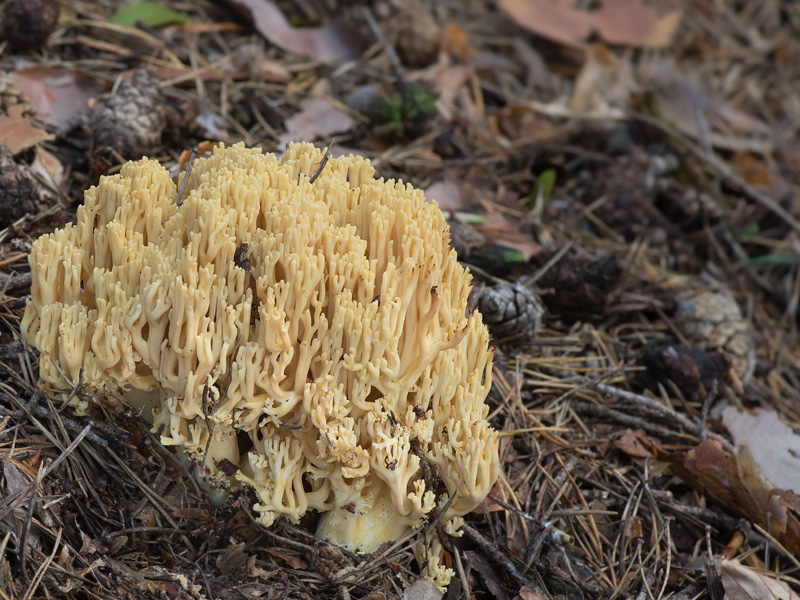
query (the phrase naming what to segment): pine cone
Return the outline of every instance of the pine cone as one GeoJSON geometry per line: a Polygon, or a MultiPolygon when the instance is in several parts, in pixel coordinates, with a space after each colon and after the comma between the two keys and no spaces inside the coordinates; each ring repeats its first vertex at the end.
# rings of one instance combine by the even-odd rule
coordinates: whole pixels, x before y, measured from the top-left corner
{"type": "Polygon", "coordinates": [[[136,72],[130,80],[122,81],[115,94],[101,97],[92,112],[90,125],[92,129],[92,146],[96,148],[107,146],[127,158],[138,159],[145,155],[152,154],[154,150],[161,142],[162,134],[166,124],[166,105],[153,70],[143,69],[136,72]]]}
{"type": "Polygon", "coordinates": [[[34,214],[37,210],[37,204],[39,197],[35,182],[28,167],[24,165],[17,164],[12,154],[5,145],[0,145],[0,228],[4,228],[27,214],[34,214]]]}
{"type": "Polygon", "coordinates": [[[0,19],[0,30],[3,39],[7,41],[11,50],[25,50],[32,49],[45,44],[57,24],[59,15],[59,4],[57,0],[10,0],[4,5],[0,19]]]}
{"type": "Polygon", "coordinates": [[[478,308],[482,314],[484,320],[494,337],[504,337],[525,334],[535,335],[537,331],[544,313],[544,309],[538,298],[528,289],[519,285],[500,284],[480,292],[477,300],[478,308]]]}

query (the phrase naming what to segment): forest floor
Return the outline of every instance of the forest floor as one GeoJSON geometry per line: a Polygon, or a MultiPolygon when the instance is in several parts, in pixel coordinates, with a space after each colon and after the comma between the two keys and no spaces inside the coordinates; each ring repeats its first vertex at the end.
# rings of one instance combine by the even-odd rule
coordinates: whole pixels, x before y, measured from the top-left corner
{"type": "Polygon", "coordinates": [[[440,593],[421,583],[409,541],[364,557],[336,550],[313,537],[315,516],[262,528],[253,520],[247,493],[215,506],[137,416],[100,406],[90,419],[51,402],[38,381],[35,350],[23,343],[19,327],[31,281],[27,258],[33,239],[73,220],[85,190],[129,159],[157,158],[176,175],[188,166],[191,150],[240,142],[279,154],[291,140],[311,141],[337,155],[355,153],[369,157],[381,177],[406,180],[438,202],[451,226],[453,244],[475,278],[474,301],[491,327],[496,353],[489,419],[500,434],[500,477],[485,502],[467,516],[463,536],[449,539],[445,559],[456,573],[444,597],[538,600],[549,598],[725,599],[800,598],[800,358],[797,312],[800,292],[800,6],[790,0],[745,1],[599,0],[588,9],[566,0],[393,1],[347,4],[332,0],[193,0],[134,5],[116,0],[63,0],[56,16],[49,1],[7,2],[0,31],[0,161],[0,578],[0,598],[289,599],[437,599],[440,593]]]}

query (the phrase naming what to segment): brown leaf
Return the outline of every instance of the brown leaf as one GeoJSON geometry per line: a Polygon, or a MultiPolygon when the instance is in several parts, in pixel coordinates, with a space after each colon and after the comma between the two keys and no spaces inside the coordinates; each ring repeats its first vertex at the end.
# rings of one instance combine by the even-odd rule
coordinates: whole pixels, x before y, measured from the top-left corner
{"type": "Polygon", "coordinates": [[[651,458],[653,455],[651,449],[654,444],[653,440],[641,429],[633,430],[628,429],[619,439],[614,442],[615,447],[631,457],[638,458],[651,458]]]}
{"type": "Polygon", "coordinates": [[[301,558],[290,554],[286,554],[274,549],[267,549],[266,552],[271,555],[284,561],[289,564],[292,568],[297,569],[303,570],[308,568],[308,563],[301,558]]]}
{"type": "Polygon", "coordinates": [[[755,155],[748,152],[740,151],[735,151],[730,161],[738,170],[746,182],[754,185],[767,186],[771,186],[774,182],[774,176],[767,171],[767,167],[765,163],[755,155]]]}
{"type": "Polygon", "coordinates": [[[421,578],[405,588],[402,596],[402,600],[441,600],[442,594],[432,580],[427,578],[421,578]]]}
{"type": "Polygon", "coordinates": [[[733,406],[727,406],[722,413],[722,420],[737,446],[748,446],[755,460],[759,465],[765,477],[776,487],[800,493],[800,435],[795,434],[791,428],[780,420],[777,413],[771,410],[740,411],[733,406]]]}
{"type": "Polygon", "coordinates": [[[794,592],[787,583],[778,580],[765,573],[760,573],[736,561],[724,560],[719,563],[721,580],[727,600],[752,600],[756,599],[769,600],[800,600],[800,595],[794,592]]]}
{"type": "Polygon", "coordinates": [[[106,83],[90,77],[75,69],[64,69],[56,67],[37,66],[12,72],[14,83],[30,96],[31,104],[40,118],[57,127],[63,126],[79,112],[87,103],[89,99],[100,95],[106,91],[106,83]]]}
{"type": "Polygon", "coordinates": [[[292,141],[312,141],[319,138],[327,138],[333,134],[345,131],[354,126],[356,122],[350,115],[336,108],[325,99],[309,97],[304,99],[301,103],[301,110],[285,121],[286,132],[280,136],[280,140],[285,143],[292,141]]]}
{"type": "Polygon", "coordinates": [[[503,136],[512,141],[522,140],[526,141],[534,139],[544,139],[553,132],[554,128],[549,122],[530,107],[521,105],[509,105],[490,118],[490,130],[495,137],[503,136]]]}
{"type": "Polygon", "coordinates": [[[504,246],[518,250],[522,253],[524,262],[541,251],[541,246],[534,241],[531,236],[520,232],[518,226],[509,222],[508,219],[498,212],[491,212],[486,215],[486,223],[482,225],[476,226],[476,229],[486,236],[487,241],[500,244],[504,246]]]}
{"type": "Polygon", "coordinates": [[[627,106],[630,95],[636,90],[637,86],[634,80],[632,68],[627,60],[618,58],[607,46],[601,43],[593,43],[587,48],[586,59],[576,79],[568,107],[578,111],[600,112],[607,111],[610,107],[623,108],[627,106]]]}
{"type": "Polygon", "coordinates": [[[17,154],[25,150],[34,146],[43,141],[54,139],[54,136],[44,131],[33,126],[30,121],[22,117],[23,107],[18,105],[9,108],[9,115],[0,114],[0,144],[6,144],[12,154],[17,154]]]}
{"type": "Polygon", "coordinates": [[[224,553],[220,554],[217,559],[216,564],[223,576],[237,576],[241,575],[243,571],[248,571],[248,563],[251,557],[244,552],[245,542],[235,544],[231,544],[224,553]]]}
{"type": "Polygon", "coordinates": [[[267,0],[231,0],[232,3],[243,9],[251,16],[257,31],[273,44],[287,51],[323,61],[329,61],[334,59],[349,60],[357,58],[365,48],[362,38],[341,19],[320,27],[294,28],[274,3],[267,0]]]}
{"type": "Polygon", "coordinates": [[[425,190],[425,196],[430,201],[435,200],[442,211],[457,211],[463,209],[463,201],[462,186],[459,179],[448,173],[445,179],[435,182],[425,190]]]}
{"type": "Polygon", "coordinates": [[[585,48],[584,42],[596,31],[603,40],[611,44],[653,48],[663,48],[669,46],[682,17],[682,10],[673,10],[661,13],[639,0],[605,0],[592,4],[592,11],[587,11],[576,7],[575,2],[560,0],[501,0],[500,5],[519,25],[541,36],[572,47],[585,48]]]}
{"type": "Polygon", "coordinates": [[[521,600],[546,600],[547,596],[530,588],[524,585],[519,591],[519,596],[517,597],[521,600]]]}
{"type": "Polygon", "coordinates": [[[725,451],[720,443],[714,440],[708,440],[685,452],[670,453],[655,447],[656,458],[670,464],[673,471],[693,487],[700,491],[730,512],[744,517],[759,524],[770,532],[792,552],[800,554],[800,497],[789,491],[777,490],[764,478],[746,446],[739,448],[737,456],[725,451]]]}
{"type": "Polygon", "coordinates": [[[443,28],[441,39],[441,52],[444,54],[453,58],[462,65],[468,65],[471,52],[468,36],[464,30],[459,26],[453,23],[449,23],[443,28]]]}
{"type": "Polygon", "coordinates": [[[177,510],[172,513],[173,518],[185,518],[198,520],[209,521],[212,519],[212,515],[207,509],[195,507],[189,507],[177,510]]]}

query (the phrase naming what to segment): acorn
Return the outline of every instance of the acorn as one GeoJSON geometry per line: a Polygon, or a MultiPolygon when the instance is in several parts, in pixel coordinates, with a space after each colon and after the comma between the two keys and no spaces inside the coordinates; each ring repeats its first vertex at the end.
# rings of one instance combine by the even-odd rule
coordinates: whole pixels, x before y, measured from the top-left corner
{"type": "Polygon", "coordinates": [[[59,15],[59,3],[55,0],[8,0],[3,7],[0,16],[0,39],[5,40],[12,51],[29,50],[45,44],[57,24],[59,15]]]}

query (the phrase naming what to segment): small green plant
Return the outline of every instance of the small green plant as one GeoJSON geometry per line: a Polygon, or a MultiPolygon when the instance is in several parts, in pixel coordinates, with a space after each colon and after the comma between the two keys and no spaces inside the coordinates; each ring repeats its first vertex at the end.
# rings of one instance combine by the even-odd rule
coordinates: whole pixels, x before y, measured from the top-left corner
{"type": "Polygon", "coordinates": [[[378,127],[384,126],[394,138],[407,139],[415,137],[422,133],[431,119],[436,113],[436,93],[430,84],[423,82],[400,82],[390,90],[379,92],[372,100],[368,114],[373,124],[378,127]]]}
{"type": "Polygon", "coordinates": [[[537,176],[530,194],[529,200],[527,204],[529,208],[533,208],[536,203],[537,198],[541,195],[542,198],[549,198],[552,194],[556,184],[557,176],[556,170],[553,168],[548,168],[543,171],[537,176]]]}

